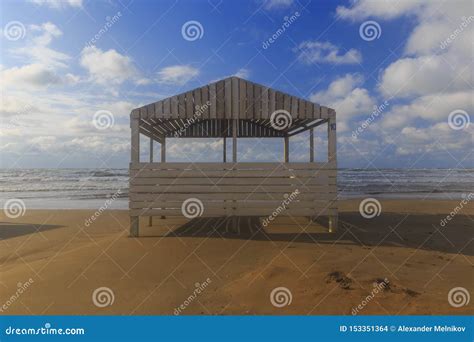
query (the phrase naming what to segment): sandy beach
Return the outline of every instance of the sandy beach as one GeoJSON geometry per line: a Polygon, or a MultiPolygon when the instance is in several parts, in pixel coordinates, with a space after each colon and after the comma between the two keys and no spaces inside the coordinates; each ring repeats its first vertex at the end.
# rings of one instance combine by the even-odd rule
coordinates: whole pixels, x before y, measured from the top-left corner
{"type": "Polygon", "coordinates": [[[232,232],[221,219],[199,219],[189,222],[183,219],[154,219],[154,227],[147,227],[147,219],[141,222],[141,238],[128,238],[129,220],[127,211],[115,210],[105,211],[90,225],[84,224],[94,210],[27,210],[24,216],[13,219],[0,214],[0,298],[1,314],[69,315],[80,314],[150,315],[197,314],[249,315],[326,314],[351,315],[358,306],[357,314],[405,315],[426,314],[450,315],[473,314],[473,303],[455,309],[448,302],[448,292],[454,287],[463,287],[474,294],[472,233],[474,206],[466,206],[443,227],[439,224],[460,202],[452,201],[382,200],[382,214],[372,219],[363,218],[358,211],[359,200],[340,201],[339,231],[333,234],[327,233],[323,222],[310,223],[304,218],[279,218],[262,232],[256,218],[239,218],[240,232],[232,232]],[[270,294],[276,287],[286,287],[291,293],[291,304],[281,307],[272,306],[270,294]],[[94,290],[105,286],[113,292],[113,302],[104,307],[96,306],[92,299],[94,290]],[[373,290],[382,280],[389,284],[375,294],[373,290]],[[374,297],[361,304],[371,292],[374,297]],[[28,287],[16,296],[26,282],[28,287]]]}

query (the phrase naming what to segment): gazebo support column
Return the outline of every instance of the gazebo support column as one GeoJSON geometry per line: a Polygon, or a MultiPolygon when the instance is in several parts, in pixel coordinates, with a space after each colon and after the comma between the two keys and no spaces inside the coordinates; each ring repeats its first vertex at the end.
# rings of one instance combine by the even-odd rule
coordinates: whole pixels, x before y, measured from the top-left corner
{"type": "MultiPolygon", "coordinates": [[[[139,117],[134,115],[136,113],[132,113],[131,118],[131,163],[139,163],[140,149],[139,123],[139,117]]],[[[139,237],[139,216],[130,216],[130,237],[139,237]]]]}
{"type": "MultiPolygon", "coordinates": [[[[149,156],[149,162],[152,163],[153,161],[153,140],[150,136],[149,156]]],[[[153,221],[153,217],[151,215],[149,218],[149,226],[152,226],[153,221]]]]}
{"type": "MultiPolygon", "coordinates": [[[[162,163],[166,162],[166,138],[164,135],[161,144],[161,161],[162,163]]],[[[166,219],[166,216],[161,216],[161,219],[166,219]]]]}
{"type": "Polygon", "coordinates": [[[236,163],[237,161],[237,128],[238,120],[232,120],[232,127],[233,133],[232,131],[233,137],[233,162],[236,163]]]}
{"type": "MultiPolygon", "coordinates": [[[[233,152],[232,159],[233,163],[237,163],[237,137],[238,121],[239,120],[236,119],[232,120],[232,126],[233,146],[233,152]]],[[[238,220],[236,215],[232,215],[232,228],[236,233],[239,229],[238,224],[238,220]]]]}
{"type": "MultiPolygon", "coordinates": [[[[312,128],[310,129],[309,142],[309,147],[310,159],[310,163],[314,163],[314,129],[312,128]]],[[[310,222],[314,222],[313,217],[309,216],[308,219],[310,222]]]]}
{"type": "MultiPolygon", "coordinates": [[[[334,165],[335,172],[337,172],[337,153],[336,155],[337,150],[336,129],[336,120],[335,116],[330,116],[328,123],[328,163],[334,165]]],[[[337,230],[338,222],[338,215],[336,211],[336,214],[329,215],[329,232],[334,232],[337,230]]]]}
{"type": "Polygon", "coordinates": [[[223,140],[223,162],[225,163],[227,162],[226,153],[227,152],[226,137],[224,137],[223,140]]]}

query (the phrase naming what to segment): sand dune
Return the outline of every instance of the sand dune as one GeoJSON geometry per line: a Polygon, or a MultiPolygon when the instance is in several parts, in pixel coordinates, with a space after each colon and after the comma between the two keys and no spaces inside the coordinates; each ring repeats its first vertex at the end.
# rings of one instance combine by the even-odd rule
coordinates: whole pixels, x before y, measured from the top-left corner
{"type": "Polygon", "coordinates": [[[126,211],[106,211],[88,228],[84,221],[94,213],[89,210],[28,210],[22,218],[10,219],[2,215],[0,221],[0,306],[4,304],[1,314],[174,314],[178,307],[180,314],[349,314],[386,278],[389,285],[376,293],[357,314],[473,314],[472,303],[456,309],[448,303],[448,292],[455,287],[463,287],[474,294],[472,232],[474,207],[466,207],[441,229],[439,221],[459,203],[447,201],[428,201],[382,200],[382,215],[372,219],[364,219],[358,212],[358,201],[341,201],[340,230],[334,234],[325,233],[324,222],[309,224],[306,219],[280,218],[262,232],[256,218],[240,218],[240,233],[235,232],[221,219],[200,219],[189,222],[179,219],[156,220],[152,228],[142,222],[142,238],[136,239],[128,238],[128,215],[126,211]],[[291,293],[291,304],[281,307],[273,306],[269,295],[276,287],[286,287],[291,293]],[[113,304],[103,307],[96,306],[92,300],[94,289],[107,286],[113,293],[113,304]],[[17,297],[17,290],[31,278],[31,284],[17,297]]]}

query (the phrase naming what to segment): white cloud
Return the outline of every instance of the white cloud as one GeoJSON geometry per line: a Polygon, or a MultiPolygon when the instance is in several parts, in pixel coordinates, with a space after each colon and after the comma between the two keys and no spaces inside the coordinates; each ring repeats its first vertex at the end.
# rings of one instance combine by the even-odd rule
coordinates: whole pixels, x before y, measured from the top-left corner
{"type": "Polygon", "coordinates": [[[425,1],[421,0],[406,0],[394,2],[392,1],[368,0],[361,0],[357,2],[352,1],[352,7],[338,6],[336,10],[337,15],[344,19],[355,20],[362,20],[372,16],[384,19],[392,19],[407,13],[415,13],[423,9],[429,1],[435,2],[432,0],[425,1]]]}
{"type": "Polygon", "coordinates": [[[245,68],[242,68],[240,69],[233,75],[237,77],[246,79],[247,78],[250,76],[250,70],[245,68]]]}
{"type": "Polygon", "coordinates": [[[402,129],[400,138],[396,141],[396,154],[405,155],[427,153],[433,153],[447,150],[450,151],[470,151],[472,147],[473,128],[468,128],[470,131],[456,131],[450,128],[447,122],[443,122],[424,128],[411,127],[406,127],[402,129]]]}
{"type": "Polygon", "coordinates": [[[143,84],[146,82],[139,74],[130,57],[122,55],[113,49],[104,51],[94,46],[88,46],[83,49],[81,53],[80,64],[88,71],[92,81],[102,85],[119,85],[128,80],[131,80],[138,84],[143,84]]]}
{"type": "Polygon", "coordinates": [[[294,0],[264,0],[264,2],[263,6],[266,10],[281,9],[287,8],[293,4],[294,0]]]}
{"type": "Polygon", "coordinates": [[[4,69],[0,71],[2,82],[2,89],[16,89],[24,87],[31,88],[44,88],[53,85],[69,85],[77,83],[79,79],[77,76],[70,74],[62,75],[57,73],[54,68],[43,65],[44,64],[34,63],[36,64],[31,64],[20,67],[13,67],[8,69],[4,69]]]}
{"type": "Polygon", "coordinates": [[[384,129],[399,129],[412,123],[415,119],[419,118],[430,122],[447,121],[449,113],[456,109],[460,109],[472,113],[474,109],[474,104],[472,100],[474,97],[474,91],[464,91],[453,93],[442,93],[432,94],[420,97],[407,104],[394,106],[392,110],[385,114],[380,126],[384,129]]]}
{"type": "Polygon", "coordinates": [[[171,85],[176,85],[180,86],[185,84],[193,78],[199,75],[199,70],[191,66],[187,65],[173,65],[175,66],[171,66],[161,69],[157,74],[157,82],[162,84],[171,85]]]}
{"type": "Polygon", "coordinates": [[[414,58],[403,58],[394,62],[381,73],[381,82],[380,89],[382,93],[388,96],[398,97],[402,97],[418,95],[424,95],[438,92],[457,91],[467,87],[469,83],[469,69],[468,64],[460,65],[453,71],[452,65],[444,56],[434,56],[426,56],[414,58]]]}
{"type": "Polygon", "coordinates": [[[327,106],[335,109],[340,120],[346,121],[351,118],[358,115],[367,115],[371,113],[375,104],[375,100],[370,95],[367,89],[360,87],[363,83],[363,77],[358,74],[348,74],[333,81],[326,90],[314,93],[310,96],[310,100],[327,106]]]}
{"type": "Polygon", "coordinates": [[[47,22],[40,25],[30,25],[28,37],[24,46],[18,47],[11,49],[12,55],[29,63],[39,63],[53,67],[66,67],[68,66],[64,63],[71,58],[67,54],[60,52],[49,47],[53,40],[62,36],[62,33],[57,26],[50,22],[47,22]]]}
{"type": "Polygon", "coordinates": [[[409,0],[387,3],[382,1],[362,0],[353,4],[352,8],[338,7],[337,12],[342,18],[360,21],[369,18],[380,20],[387,20],[403,16],[415,17],[415,27],[408,37],[404,50],[404,56],[400,59],[395,61],[381,72],[381,91],[386,95],[397,97],[404,97],[424,95],[441,92],[455,92],[469,89],[472,81],[472,40],[474,24],[474,17],[465,18],[472,12],[472,0],[461,0],[454,2],[435,0],[409,0]]]}
{"type": "Polygon", "coordinates": [[[303,62],[307,64],[325,63],[336,64],[351,64],[360,63],[362,60],[362,55],[358,50],[352,49],[345,52],[345,53],[338,47],[329,42],[310,41],[306,41],[301,43],[296,50],[299,53],[298,58],[303,62]]]}
{"type": "Polygon", "coordinates": [[[51,8],[55,9],[59,9],[68,7],[69,6],[77,8],[81,8],[82,6],[83,1],[81,0],[30,0],[31,2],[36,4],[39,5],[44,5],[51,8]]]}

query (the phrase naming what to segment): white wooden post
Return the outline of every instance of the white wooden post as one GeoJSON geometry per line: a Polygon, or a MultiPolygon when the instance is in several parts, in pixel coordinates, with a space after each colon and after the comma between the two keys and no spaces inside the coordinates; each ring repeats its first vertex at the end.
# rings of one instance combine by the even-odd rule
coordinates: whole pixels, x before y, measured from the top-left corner
{"type": "MultiPolygon", "coordinates": [[[[161,148],[161,161],[162,163],[166,162],[166,137],[164,136],[162,137],[161,148]]],[[[161,216],[161,219],[166,219],[166,216],[161,216]]]]}
{"type": "MultiPolygon", "coordinates": [[[[334,166],[330,168],[334,169],[336,173],[337,178],[337,148],[336,125],[336,121],[335,112],[330,114],[328,121],[328,164],[334,166]]],[[[329,232],[334,232],[337,230],[338,222],[338,214],[336,208],[336,213],[329,216],[329,232]]]]}
{"type": "Polygon", "coordinates": [[[238,119],[234,119],[233,121],[232,119],[233,138],[233,162],[236,163],[237,161],[237,131],[238,119]]]}
{"type": "MultiPolygon", "coordinates": [[[[239,122],[237,118],[232,120],[233,140],[233,163],[237,163],[237,131],[238,127],[237,126],[239,122]]],[[[232,217],[232,222],[233,230],[236,231],[238,230],[238,222],[237,218],[234,213],[232,217]]]]}
{"type": "MultiPolygon", "coordinates": [[[[150,136],[149,156],[149,162],[152,163],[153,161],[153,140],[150,136]]],[[[153,217],[151,215],[149,218],[149,226],[152,226],[153,221],[153,217]]]]}
{"type": "Polygon", "coordinates": [[[223,140],[223,162],[226,163],[226,149],[227,151],[226,142],[226,137],[224,137],[223,140]]]}
{"type": "MultiPolygon", "coordinates": [[[[131,164],[139,163],[140,159],[140,146],[139,123],[139,113],[132,112],[131,117],[131,124],[130,122],[131,130],[131,164]]],[[[130,237],[139,237],[139,216],[130,216],[130,237]]]]}

